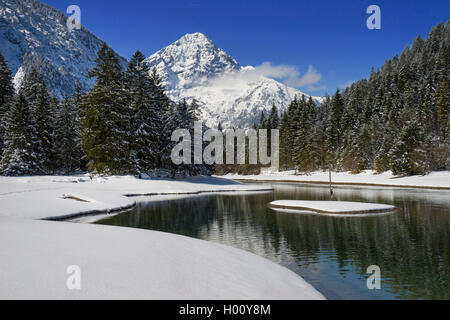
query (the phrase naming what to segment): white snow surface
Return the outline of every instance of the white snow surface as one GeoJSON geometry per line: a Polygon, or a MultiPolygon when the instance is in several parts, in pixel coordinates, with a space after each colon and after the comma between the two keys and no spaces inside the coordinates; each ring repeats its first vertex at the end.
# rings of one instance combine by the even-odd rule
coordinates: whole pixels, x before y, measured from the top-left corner
{"type": "Polygon", "coordinates": [[[322,295],[300,277],[286,268],[251,253],[218,244],[180,236],[145,230],[73,223],[35,220],[45,218],[68,217],[81,213],[119,209],[134,205],[135,199],[123,195],[175,194],[197,194],[201,192],[258,191],[267,190],[268,186],[251,186],[220,178],[200,177],[179,181],[161,180],[139,180],[132,177],[98,177],[91,180],[88,176],[58,177],[0,177],[0,299],[182,299],[207,300],[234,299],[243,300],[266,299],[325,299],[322,295]],[[81,267],[81,290],[69,290],[66,285],[69,275],[66,268],[73,265],[81,267]]]}
{"type": "Polygon", "coordinates": [[[290,200],[281,200],[277,201],[274,201],[269,204],[272,206],[277,206],[282,207],[286,209],[290,209],[309,210],[327,213],[349,213],[356,212],[360,213],[367,212],[367,213],[372,212],[395,211],[396,207],[389,205],[380,204],[374,203],[350,202],[340,201],[312,201],[290,200]]]}
{"type": "Polygon", "coordinates": [[[279,265],[247,252],[213,243],[174,235],[137,229],[55,222],[10,219],[0,218],[0,240],[1,244],[0,275],[0,299],[148,299],[195,300],[238,299],[242,300],[265,299],[323,299],[323,296],[294,273],[279,265]],[[67,268],[73,265],[79,266],[81,270],[81,290],[72,291],[67,289],[66,282],[69,276],[66,272],[67,268]]]}
{"type": "Polygon", "coordinates": [[[145,180],[140,180],[130,176],[97,177],[92,180],[87,176],[60,177],[54,176],[45,176],[41,177],[0,177],[0,216],[40,219],[69,217],[93,212],[114,211],[134,206],[136,200],[126,195],[138,196],[143,195],[162,195],[195,194],[211,192],[249,191],[273,190],[270,186],[255,185],[251,186],[238,183],[228,179],[209,177],[197,177],[179,181],[159,179],[145,180]]]}
{"type": "MultiPolygon", "coordinates": [[[[386,172],[381,174],[377,174],[373,171],[368,170],[360,174],[354,174],[347,172],[332,173],[332,180],[333,184],[377,185],[383,186],[402,187],[432,188],[441,189],[450,189],[450,171],[445,171],[433,172],[424,176],[407,176],[401,177],[395,176],[390,172],[386,172]]],[[[296,175],[294,171],[286,171],[284,172],[264,172],[259,175],[242,176],[240,175],[227,175],[226,178],[232,179],[258,181],[284,181],[310,183],[329,183],[329,173],[320,171],[302,175],[296,175]]]]}
{"type": "MultiPolygon", "coordinates": [[[[194,33],[185,35],[177,41],[154,54],[146,60],[151,69],[156,68],[157,72],[162,78],[168,96],[175,101],[179,101],[185,97],[189,103],[194,97],[202,107],[202,118],[208,127],[216,128],[219,122],[222,124],[223,128],[249,128],[260,119],[261,112],[265,111],[267,115],[274,104],[284,112],[296,95],[299,99],[304,95],[308,99],[309,95],[268,77],[260,76],[251,72],[255,69],[250,66],[244,67],[240,66],[237,61],[215,45],[208,37],[201,33],[194,33]]],[[[318,104],[324,102],[322,97],[312,97],[318,104]]]]}

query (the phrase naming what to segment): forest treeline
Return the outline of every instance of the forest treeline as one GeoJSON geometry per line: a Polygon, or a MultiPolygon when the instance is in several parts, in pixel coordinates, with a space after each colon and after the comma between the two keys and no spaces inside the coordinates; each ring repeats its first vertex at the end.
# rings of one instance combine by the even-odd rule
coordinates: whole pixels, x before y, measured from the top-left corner
{"type": "MultiPolygon", "coordinates": [[[[73,94],[60,101],[49,93],[43,78],[34,70],[26,76],[18,93],[14,90],[11,73],[4,58],[0,55],[0,173],[11,176],[24,175],[61,174],[82,171],[105,174],[139,174],[164,169],[172,176],[236,172],[244,174],[258,172],[262,166],[242,165],[187,165],[175,166],[171,160],[171,152],[176,143],[171,141],[172,131],[180,128],[193,130],[195,121],[200,119],[201,109],[194,99],[190,104],[185,101],[172,102],[167,96],[155,70],[151,71],[144,61],[143,53],[137,51],[124,71],[114,53],[105,43],[97,55],[96,66],[88,76],[96,78],[96,85],[86,93],[78,86],[73,94]]],[[[303,172],[328,169],[358,172],[368,169],[384,172],[390,170],[395,174],[424,174],[433,170],[450,170],[450,59],[449,55],[450,37],[450,26],[449,22],[435,26],[425,40],[419,37],[399,55],[389,60],[378,70],[372,70],[369,78],[361,80],[325,99],[320,107],[310,98],[296,97],[281,116],[275,104],[269,114],[263,114],[255,129],[280,129],[280,162],[282,170],[293,169],[303,172]]]]}
{"type": "MultiPolygon", "coordinates": [[[[435,26],[425,40],[419,37],[398,56],[386,61],[378,71],[372,70],[369,79],[360,80],[341,92],[339,90],[331,97],[327,97],[322,106],[316,107],[312,100],[307,100],[303,97],[297,97],[281,117],[280,124],[280,160],[282,169],[296,169],[307,172],[331,167],[335,170],[359,172],[365,169],[373,169],[379,172],[392,170],[394,174],[424,174],[433,170],[450,170],[450,59],[449,55],[450,43],[450,22],[435,26]]],[[[258,126],[267,127],[264,120],[258,126]]]]}
{"type": "Polygon", "coordinates": [[[184,100],[174,104],[165,94],[161,81],[154,70],[150,72],[142,53],[137,51],[129,63],[127,70],[123,71],[113,50],[104,44],[98,54],[95,67],[88,75],[96,78],[96,85],[90,90],[84,93],[79,86],[73,95],[60,101],[49,93],[44,80],[35,69],[26,76],[19,91],[15,94],[10,71],[4,58],[0,54],[0,99],[1,129],[0,149],[1,155],[0,170],[3,175],[13,176],[28,175],[63,174],[86,170],[90,172],[102,174],[136,174],[149,173],[156,169],[165,169],[171,176],[184,175],[210,174],[214,168],[206,165],[191,165],[175,166],[171,160],[171,151],[175,144],[171,140],[172,132],[179,128],[194,128],[194,122],[199,120],[199,109],[195,100],[189,104],[184,100]]]}

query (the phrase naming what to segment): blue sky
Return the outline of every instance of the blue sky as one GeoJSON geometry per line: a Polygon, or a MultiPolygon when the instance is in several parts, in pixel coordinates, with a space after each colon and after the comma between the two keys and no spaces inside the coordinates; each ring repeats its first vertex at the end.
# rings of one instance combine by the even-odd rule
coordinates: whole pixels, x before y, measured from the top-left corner
{"type": "Polygon", "coordinates": [[[81,8],[82,24],[105,41],[120,54],[128,58],[138,49],[148,56],[188,33],[203,32],[241,64],[257,66],[269,61],[272,66],[288,65],[299,71],[301,76],[313,69],[314,80],[298,88],[315,96],[330,93],[352,81],[367,77],[372,66],[378,68],[387,59],[402,51],[419,34],[425,37],[433,26],[450,18],[450,0],[387,0],[347,0],[343,1],[327,0],[291,0],[228,0],[224,1],[210,0],[165,1],[141,0],[113,1],[100,0],[42,0],[46,3],[64,12],[69,5],[76,4],[81,8]],[[382,30],[370,30],[366,27],[367,7],[374,4],[381,8],[382,30]]]}

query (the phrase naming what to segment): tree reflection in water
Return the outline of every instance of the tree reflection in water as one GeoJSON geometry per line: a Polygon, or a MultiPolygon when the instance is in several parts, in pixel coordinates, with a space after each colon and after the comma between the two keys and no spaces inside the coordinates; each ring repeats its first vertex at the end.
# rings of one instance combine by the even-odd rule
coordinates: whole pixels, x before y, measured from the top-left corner
{"type": "Polygon", "coordinates": [[[338,217],[307,214],[276,212],[266,207],[269,202],[282,199],[329,200],[328,187],[287,184],[274,184],[275,193],[237,194],[215,194],[184,198],[176,200],[152,202],[142,202],[135,211],[98,222],[102,224],[117,225],[168,232],[216,242],[247,250],[281,264],[298,273],[330,299],[450,299],[450,192],[439,191],[372,188],[342,187],[335,188],[335,200],[356,201],[392,204],[400,208],[395,214],[363,217],[338,217]],[[382,272],[382,290],[370,291],[366,285],[366,268],[371,265],[378,265],[382,272]]]}

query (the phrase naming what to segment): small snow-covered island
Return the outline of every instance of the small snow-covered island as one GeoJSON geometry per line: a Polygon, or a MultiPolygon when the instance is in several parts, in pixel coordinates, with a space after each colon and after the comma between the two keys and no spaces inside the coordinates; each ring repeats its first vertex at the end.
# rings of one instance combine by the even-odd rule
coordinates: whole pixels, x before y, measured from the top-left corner
{"type": "Polygon", "coordinates": [[[379,204],[355,202],[333,201],[312,201],[290,200],[280,200],[278,201],[274,201],[269,204],[270,208],[282,210],[288,210],[314,212],[326,214],[346,215],[369,214],[375,214],[393,212],[396,210],[396,206],[379,204]]]}
{"type": "MultiPolygon", "coordinates": [[[[111,300],[125,299],[160,300],[267,300],[450,299],[450,22],[440,4],[431,4],[439,14],[409,24],[406,32],[379,31],[374,23],[355,28],[366,10],[345,28],[345,37],[334,27],[351,19],[340,17],[346,4],[316,2],[305,11],[305,1],[292,1],[279,7],[290,13],[331,11],[330,17],[322,19],[291,19],[263,2],[224,12],[224,19],[217,19],[216,3],[189,6],[131,0],[121,5],[99,0],[94,5],[109,8],[108,14],[118,14],[112,25],[99,25],[107,20],[97,19],[87,0],[60,11],[38,0],[0,0],[0,299],[111,300]],[[235,54],[251,65],[242,65],[210,39],[235,47],[235,54]],[[90,27],[99,31],[109,44],[83,26],[78,17],[88,11],[90,27]],[[406,49],[392,57],[392,45],[406,49]],[[139,42],[145,53],[129,47],[139,42]],[[243,32],[241,24],[251,23],[251,30],[243,32]],[[196,27],[210,32],[209,36],[191,29],[196,27]],[[160,14],[164,7],[170,14],[160,14]]],[[[426,14],[418,2],[401,9],[426,14]]],[[[368,21],[376,21],[377,10],[368,21]]]]}

